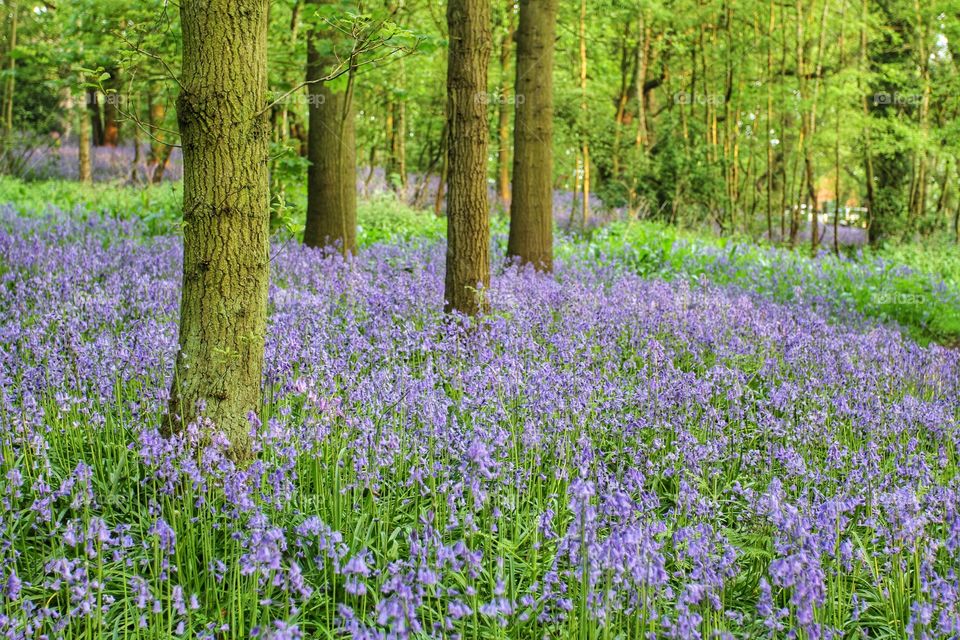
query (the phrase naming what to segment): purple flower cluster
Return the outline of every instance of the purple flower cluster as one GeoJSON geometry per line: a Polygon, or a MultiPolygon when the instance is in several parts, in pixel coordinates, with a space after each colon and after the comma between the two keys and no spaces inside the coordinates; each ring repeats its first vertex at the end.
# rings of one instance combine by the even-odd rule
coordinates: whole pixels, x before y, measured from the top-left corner
{"type": "Polygon", "coordinates": [[[373,246],[354,260],[285,244],[273,256],[263,415],[251,418],[259,458],[243,469],[226,458],[223,438],[202,439],[200,423],[172,440],[158,434],[175,347],[181,247],[176,237],[143,238],[134,223],[28,220],[0,211],[0,608],[1,637],[406,638],[592,638],[898,637],[953,638],[960,630],[960,354],[941,347],[920,348],[890,329],[862,330],[826,320],[809,307],[783,305],[704,281],[690,286],[641,278],[616,260],[564,259],[550,277],[495,261],[490,314],[480,321],[452,322],[442,314],[444,246],[423,241],[373,246]]]}

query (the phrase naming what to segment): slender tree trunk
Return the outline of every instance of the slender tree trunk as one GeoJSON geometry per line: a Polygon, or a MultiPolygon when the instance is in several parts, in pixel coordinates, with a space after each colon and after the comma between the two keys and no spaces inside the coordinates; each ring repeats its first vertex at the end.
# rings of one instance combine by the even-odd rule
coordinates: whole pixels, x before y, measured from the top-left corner
{"type": "Polygon", "coordinates": [[[577,211],[577,206],[580,201],[578,196],[581,192],[581,178],[582,174],[581,167],[581,159],[579,150],[574,150],[574,165],[573,178],[574,182],[569,215],[566,229],[569,233],[573,229],[577,211]]]}
{"type": "Polygon", "coordinates": [[[556,0],[521,0],[517,46],[516,79],[515,90],[518,97],[515,108],[513,177],[514,189],[508,245],[508,255],[547,271],[552,270],[553,252],[553,209],[552,186],[553,160],[553,79],[554,43],[558,5],[556,0]]]}
{"type": "MultiPolygon", "coordinates": [[[[295,50],[297,44],[300,22],[300,18],[303,6],[304,0],[295,0],[294,4],[291,10],[289,41],[289,46],[291,50],[295,50]]],[[[289,105],[285,102],[281,105],[280,114],[279,137],[280,141],[287,141],[290,137],[291,131],[290,120],[291,122],[289,105]]]]}
{"type": "Polygon", "coordinates": [[[822,63],[826,32],[826,19],[830,2],[824,2],[819,27],[819,37],[815,67],[814,91],[810,110],[808,143],[805,149],[805,158],[806,180],[809,200],[811,204],[811,256],[816,257],[820,242],[820,236],[818,211],[819,207],[813,153],[813,139],[816,131],[819,97],[823,67],[822,63]]]}
{"type": "Polygon", "coordinates": [[[644,155],[649,148],[650,137],[647,126],[647,104],[645,87],[647,79],[650,59],[651,29],[647,22],[644,9],[641,9],[639,16],[640,45],[638,45],[637,60],[636,88],[638,107],[638,118],[636,136],[636,146],[644,155]]]}
{"type": "Polygon", "coordinates": [[[139,165],[142,159],[141,140],[139,127],[134,127],[132,133],[132,140],[134,148],[134,157],[131,166],[130,177],[130,181],[135,184],[140,183],[139,165]]]}
{"type": "MultiPolygon", "coordinates": [[[[780,108],[780,160],[779,164],[780,170],[781,211],[780,216],[780,242],[782,243],[786,237],[789,200],[791,194],[787,178],[787,152],[786,145],[788,129],[787,108],[780,108]]],[[[786,33],[785,4],[780,4],[780,22],[783,26],[781,30],[783,34],[781,41],[781,52],[779,70],[779,77],[786,77],[788,40],[786,33]]],[[[793,223],[793,217],[791,213],[791,234],[793,223]]]]}
{"type": "Polygon", "coordinates": [[[488,129],[485,94],[487,89],[489,59],[492,47],[490,0],[449,0],[446,14],[449,36],[447,84],[448,152],[449,156],[447,210],[448,221],[445,287],[445,309],[472,315],[479,313],[486,307],[484,297],[490,281],[489,236],[489,206],[486,179],[487,173],[488,129]]]}
{"type": "Polygon", "coordinates": [[[4,146],[8,153],[12,153],[14,145],[14,133],[13,118],[15,90],[16,59],[13,52],[17,46],[19,7],[19,3],[14,0],[9,3],[8,10],[9,18],[8,51],[8,62],[6,84],[4,91],[3,118],[4,126],[4,146]]]}
{"type": "Polygon", "coordinates": [[[769,12],[766,72],[766,94],[767,104],[766,108],[767,138],[766,152],[767,164],[766,189],[766,216],[768,241],[773,243],[773,223],[772,219],[774,162],[773,143],[773,101],[772,96],[773,74],[773,36],[775,32],[775,7],[774,0],[770,0],[769,12]]]}
{"type": "Polygon", "coordinates": [[[803,196],[803,186],[804,178],[808,176],[809,167],[806,162],[808,155],[804,146],[808,143],[810,128],[810,114],[806,104],[808,96],[807,91],[805,60],[805,21],[803,0],[796,0],[797,23],[796,28],[796,69],[798,81],[798,96],[801,104],[800,113],[801,126],[798,142],[798,149],[805,162],[805,171],[799,182],[800,186],[791,229],[790,244],[791,248],[796,247],[800,224],[800,217],[803,210],[799,203],[807,204],[807,200],[803,196]]]}
{"type": "Polygon", "coordinates": [[[121,98],[119,92],[122,88],[116,69],[110,69],[110,77],[107,81],[109,88],[114,90],[106,95],[105,94],[103,105],[103,146],[115,147],[119,144],[120,136],[120,126],[118,120],[118,102],[121,98]]]}
{"type": "Polygon", "coordinates": [[[862,0],[861,11],[860,50],[858,86],[860,90],[862,111],[865,122],[863,133],[863,152],[867,199],[867,230],[868,242],[872,245],[878,242],[878,231],[875,218],[875,206],[876,202],[875,185],[875,176],[872,149],[872,135],[870,123],[870,112],[867,94],[867,87],[859,85],[867,70],[867,46],[868,42],[866,21],[869,15],[868,6],[868,0],[862,0]]]}
{"type": "MultiPolygon", "coordinates": [[[[841,112],[838,105],[835,114],[835,138],[834,151],[835,173],[835,196],[834,200],[835,208],[833,222],[833,249],[835,255],[840,256],[839,233],[839,218],[842,199],[840,153],[841,129],[841,112]]],[[[846,0],[841,0],[840,31],[838,42],[839,52],[839,67],[841,72],[845,65],[845,53],[844,49],[845,41],[845,32],[846,0]]]]}
{"type": "Polygon", "coordinates": [[[165,171],[169,164],[169,159],[173,149],[172,145],[164,143],[165,135],[163,130],[166,113],[166,109],[163,103],[151,96],[148,108],[148,120],[152,130],[152,137],[148,162],[151,172],[149,177],[150,183],[157,184],[162,182],[165,171]]]}
{"type": "Polygon", "coordinates": [[[929,56],[927,48],[927,26],[922,14],[919,0],[914,0],[917,38],[918,64],[922,87],[921,102],[918,116],[919,135],[916,153],[917,157],[917,168],[915,174],[915,186],[910,204],[909,215],[909,222],[911,229],[915,231],[917,225],[926,209],[928,170],[928,161],[926,147],[929,134],[929,118],[931,93],[929,65],[929,56]]]}
{"type": "MultiPolygon", "coordinates": [[[[79,114],[78,137],[78,157],[79,165],[78,170],[79,182],[87,184],[92,183],[92,172],[90,152],[91,142],[91,123],[88,111],[83,100],[78,109],[79,114]]],[[[84,91],[83,95],[85,98],[88,94],[84,91]]],[[[80,82],[84,82],[82,75],[80,82]]]]}
{"type": "MultiPolygon", "coordinates": [[[[355,253],[357,249],[356,226],[356,156],[355,123],[352,94],[352,74],[345,87],[334,91],[329,83],[315,82],[337,67],[338,56],[333,52],[321,54],[317,42],[335,43],[339,40],[337,30],[329,28],[319,28],[309,32],[307,51],[307,76],[309,95],[308,189],[306,223],[304,235],[305,244],[312,247],[337,246],[342,253],[355,253]]],[[[334,4],[334,0],[306,0],[311,7],[334,4]]],[[[347,49],[338,55],[341,60],[352,56],[347,49]]]]}
{"type": "MultiPolygon", "coordinates": [[[[406,155],[406,104],[404,99],[397,99],[394,104],[394,126],[393,141],[394,147],[393,152],[396,163],[396,171],[399,177],[399,183],[400,193],[406,195],[408,181],[406,155]]],[[[397,77],[402,92],[405,86],[405,64],[402,57],[397,61],[397,77]]]]}
{"type": "Polygon", "coordinates": [[[441,170],[434,202],[434,213],[436,217],[441,217],[443,213],[443,207],[445,199],[445,190],[448,177],[449,161],[449,144],[448,119],[445,117],[445,123],[442,135],[441,166],[441,170]]]}
{"type": "MultiPolygon", "coordinates": [[[[500,93],[498,107],[498,128],[497,183],[497,195],[501,205],[505,208],[509,208],[511,196],[510,187],[510,95],[509,70],[516,28],[512,8],[508,8],[507,28],[501,43],[499,63],[501,72],[500,93]]],[[[514,91],[514,102],[522,100],[514,91]]]]}
{"type": "Polygon", "coordinates": [[[955,209],[953,223],[955,240],[956,244],[960,245],[960,198],[959,198],[955,209]]]}
{"type": "Polygon", "coordinates": [[[230,442],[229,455],[240,463],[253,457],[250,416],[260,411],[269,272],[269,220],[267,82],[267,0],[181,0],[180,7],[183,46],[182,83],[176,106],[184,154],[184,263],[178,352],[171,391],[169,428],[179,430],[202,414],[212,428],[224,434],[230,442]]]}
{"type": "Polygon", "coordinates": [[[103,123],[98,91],[92,88],[88,90],[88,99],[87,103],[91,120],[91,135],[93,146],[103,146],[103,123]]]}
{"type": "Polygon", "coordinates": [[[581,0],[579,30],[579,51],[580,61],[579,74],[581,98],[581,143],[582,165],[583,170],[582,187],[583,206],[582,211],[582,228],[586,229],[589,223],[591,214],[590,209],[591,181],[590,166],[591,168],[589,134],[586,122],[589,109],[587,94],[587,47],[586,36],[587,0],[581,0]]]}
{"type": "Polygon", "coordinates": [[[619,180],[621,173],[621,153],[623,130],[627,116],[627,107],[629,103],[631,83],[631,71],[636,77],[636,70],[631,68],[636,65],[631,63],[630,58],[637,59],[636,55],[631,56],[629,44],[630,34],[630,27],[629,23],[624,26],[620,41],[620,84],[615,115],[614,137],[611,158],[611,173],[614,180],[619,180]]]}

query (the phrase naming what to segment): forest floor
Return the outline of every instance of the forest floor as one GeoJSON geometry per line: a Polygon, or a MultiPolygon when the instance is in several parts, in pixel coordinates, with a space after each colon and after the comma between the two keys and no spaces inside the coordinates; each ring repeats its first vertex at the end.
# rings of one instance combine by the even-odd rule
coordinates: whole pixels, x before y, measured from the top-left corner
{"type": "Polygon", "coordinates": [[[379,197],[361,205],[361,255],[347,261],[278,236],[273,251],[263,415],[252,424],[259,460],[248,468],[235,468],[215,441],[202,448],[196,428],[171,441],[158,435],[175,345],[181,250],[173,195],[102,192],[96,200],[65,185],[35,185],[0,210],[0,635],[13,637],[120,638],[555,638],[954,637],[960,630],[960,353],[936,344],[955,340],[959,310],[955,263],[927,259],[905,247],[896,254],[809,258],[797,253],[627,221],[558,239],[555,275],[511,267],[503,258],[505,222],[495,220],[490,315],[471,323],[450,322],[443,312],[443,221],[379,197]]]}

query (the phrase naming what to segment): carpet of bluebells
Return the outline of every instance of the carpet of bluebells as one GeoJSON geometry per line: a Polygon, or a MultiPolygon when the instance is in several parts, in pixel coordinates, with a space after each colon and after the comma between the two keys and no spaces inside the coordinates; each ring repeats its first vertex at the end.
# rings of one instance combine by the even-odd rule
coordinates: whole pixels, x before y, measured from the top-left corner
{"type": "Polygon", "coordinates": [[[181,245],[177,237],[146,238],[135,223],[21,218],[10,208],[0,211],[0,632],[5,638],[652,638],[960,638],[960,353],[916,345],[893,330],[827,320],[811,306],[783,304],[724,285],[645,279],[616,259],[566,253],[553,277],[514,268],[496,256],[490,314],[478,322],[452,321],[442,314],[444,244],[420,239],[372,246],[350,262],[284,241],[274,244],[263,415],[251,423],[259,455],[250,467],[237,468],[224,456],[222,438],[200,449],[198,425],[172,441],[158,435],[175,347],[181,245]]]}

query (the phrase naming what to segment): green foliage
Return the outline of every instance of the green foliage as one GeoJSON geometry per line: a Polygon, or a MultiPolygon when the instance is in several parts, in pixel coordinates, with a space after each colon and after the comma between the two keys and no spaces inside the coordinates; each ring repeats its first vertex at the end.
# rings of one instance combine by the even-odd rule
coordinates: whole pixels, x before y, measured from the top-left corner
{"type": "MultiPolygon", "coordinates": [[[[680,278],[696,282],[701,279],[717,284],[737,286],[784,303],[809,304],[828,314],[847,319],[853,314],[901,326],[912,338],[923,344],[933,341],[948,344],[960,344],[960,287],[957,280],[959,259],[955,251],[929,251],[917,245],[906,245],[852,258],[823,255],[813,260],[798,251],[764,247],[740,239],[718,238],[683,231],[662,224],[634,222],[614,224],[593,235],[588,246],[588,253],[594,260],[604,260],[606,256],[628,252],[633,269],[642,275],[670,279],[680,278]]],[[[577,244],[561,245],[559,253],[571,258],[581,250],[577,244]]]]}
{"type": "Polygon", "coordinates": [[[53,209],[103,215],[114,219],[139,221],[144,224],[146,233],[150,235],[171,233],[179,227],[181,217],[182,197],[182,187],[180,183],[167,183],[142,187],[127,186],[114,183],[99,183],[87,185],[76,182],[58,180],[26,182],[0,175],[0,204],[15,204],[19,212],[25,215],[42,215],[53,209]]]}
{"type": "Polygon", "coordinates": [[[431,212],[413,209],[401,202],[392,193],[379,195],[367,200],[363,200],[358,203],[358,241],[361,246],[382,242],[389,242],[417,237],[423,237],[434,240],[444,238],[446,233],[446,219],[437,217],[431,212]]]}

